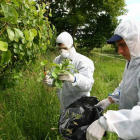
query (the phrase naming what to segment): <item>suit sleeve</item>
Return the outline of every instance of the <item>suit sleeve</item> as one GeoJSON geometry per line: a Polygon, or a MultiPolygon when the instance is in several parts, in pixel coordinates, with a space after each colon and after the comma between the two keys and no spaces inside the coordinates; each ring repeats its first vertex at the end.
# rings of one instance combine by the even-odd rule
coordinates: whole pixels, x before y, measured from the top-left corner
{"type": "Polygon", "coordinates": [[[89,61],[84,62],[84,61],[79,64],[79,70],[78,68],[79,73],[73,75],[76,77],[76,82],[72,84],[73,88],[74,88],[79,91],[86,92],[92,91],[91,90],[92,86],[94,82],[93,76],[94,70],[95,69],[94,66],[93,62],[89,60],[89,61]]]}

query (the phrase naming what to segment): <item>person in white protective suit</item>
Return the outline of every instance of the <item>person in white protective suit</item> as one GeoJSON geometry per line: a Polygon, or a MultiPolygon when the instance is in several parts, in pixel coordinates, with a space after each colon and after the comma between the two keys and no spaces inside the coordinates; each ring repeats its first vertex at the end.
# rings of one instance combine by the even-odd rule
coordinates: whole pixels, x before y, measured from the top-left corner
{"type": "MultiPolygon", "coordinates": [[[[94,70],[94,66],[93,61],[86,57],[76,52],[75,48],[73,45],[73,39],[71,35],[67,32],[63,32],[57,37],[56,42],[56,49],[57,47],[60,51],[60,55],[56,57],[53,63],[57,63],[58,64],[62,63],[62,60],[66,58],[72,60],[71,62],[75,67],[75,69],[80,73],[75,73],[74,69],[73,71],[72,69],[71,71],[74,75],[62,73],[60,74],[59,79],[60,80],[64,81],[62,89],[57,89],[57,93],[60,103],[61,107],[61,111],[65,109],[67,107],[72,103],[83,96],[90,96],[90,92],[93,84],[94,83],[93,76],[94,70]]],[[[46,84],[49,86],[53,86],[53,79],[51,79],[49,75],[46,75],[46,76],[43,81],[46,84]]]]}
{"type": "Polygon", "coordinates": [[[108,98],[103,100],[99,102],[96,106],[103,108],[105,110],[112,103],[120,104],[119,105],[119,110],[117,111],[109,110],[101,117],[90,125],[87,130],[86,135],[87,140],[101,140],[103,135],[105,131],[112,132],[116,133],[117,134],[119,138],[117,139],[122,140],[140,140],[140,22],[133,19],[120,23],[116,29],[115,28],[114,36],[107,41],[108,44],[112,44],[114,41],[118,47],[118,53],[123,55],[127,61],[124,72],[122,81],[119,86],[119,87],[115,89],[115,90],[108,98]]]}

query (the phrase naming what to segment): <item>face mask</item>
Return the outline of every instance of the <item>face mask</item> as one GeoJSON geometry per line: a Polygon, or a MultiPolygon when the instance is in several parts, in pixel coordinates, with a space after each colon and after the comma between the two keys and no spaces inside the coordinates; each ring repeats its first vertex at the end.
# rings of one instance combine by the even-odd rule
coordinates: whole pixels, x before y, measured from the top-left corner
{"type": "Polygon", "coordinates": [[[60,52],[60,56],[61,54],[62,58],[67,58],[69,55],[69,51],[67,50],[61,49],[60,52]]]}

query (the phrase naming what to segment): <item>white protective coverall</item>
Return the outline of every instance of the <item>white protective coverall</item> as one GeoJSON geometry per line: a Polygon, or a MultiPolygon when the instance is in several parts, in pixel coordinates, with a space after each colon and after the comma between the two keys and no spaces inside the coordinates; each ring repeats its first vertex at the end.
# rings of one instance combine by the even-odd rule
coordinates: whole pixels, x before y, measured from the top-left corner
{"type": "MultiPolygon", "coordinates": [[[[66,35],[68,34],[60,34],[62,35],[58,37],[56,41],[58,43],[62,43],[64,44],[69,48],[71,46],[71,48],[69,50],[69,54],[68,59],[69,59],[73,60],[71,62],[75,67],[75,69],[77,69],[79,73],[75,73],[75,71],[73,70],[70,71],[73,73],[76,78],[76,82],[73,83],[65,81],[63,84],[63,85],[62,89],[57,89],[57,93],[61,106],[61,110],[65,109],[68,106],[75,101],[83,96],[90,96],[90,92],[93,84],[94,82],[93,78],[94,68],[95,70],[94,66],[93,61],[88,58],[87,57],[76,52],[75,48],[72,46],[71,45],[71,43],[70,39],[67,38],[71,37],[66,35]],[[65,39],[66,38],[68,39],[65,39]]],[[[61,64],[63,59],[61,55],[60,55],[55,58],[54,63],[61,64]]]]}
{"type": "Polygon", "coordinates": [[[112,132],[116,132],[119,137],[120,137],[119,140],[140,140],[140,22],[137,21],[133,19],[127,21],[120,24],[116,29],[114,33],[122,37],[126,43],[129,49],[131,57],[128,67],[127,68],[128,61],[127,63],[124,70],[123,79],[116,91],[120,90],[120,95],[118,94],[113,94],[109,96],[115,101],[115,103],[119,103],[119,110],[117,111],[108,110],[104,115],[107,120],[106,120],[109,127],[109,130],[112,130],[112,132]]]}

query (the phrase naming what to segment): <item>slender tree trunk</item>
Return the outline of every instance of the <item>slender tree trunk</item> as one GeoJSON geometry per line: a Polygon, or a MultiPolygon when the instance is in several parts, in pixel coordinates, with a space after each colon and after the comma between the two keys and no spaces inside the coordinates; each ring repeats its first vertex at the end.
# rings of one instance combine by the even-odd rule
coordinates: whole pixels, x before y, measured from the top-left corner
{"type": "MultiPolygon", "coordinates": [[[[72,0],[71,3],[72,1],[72,13],[73,19],[75,19],[76,11],[76,6],[75,8],[76,4],[76,0],[72,0]]],[[[72,31],[72,35],[73,39],[74,39],[76,31],[77,31],[77,25],[75,24],[73,24],[72,31]]]]}

